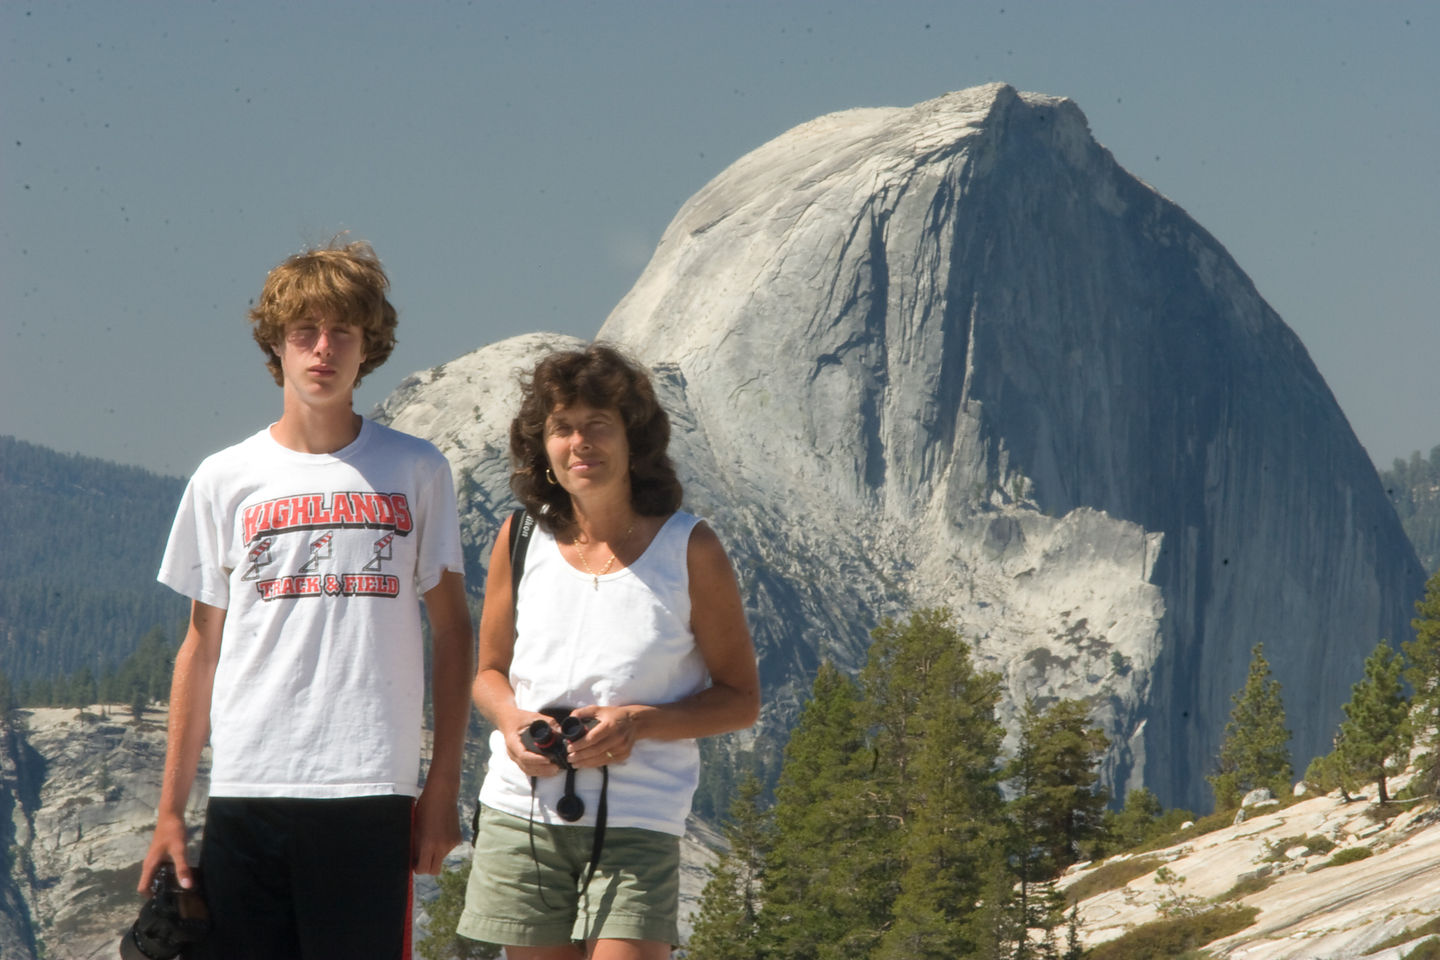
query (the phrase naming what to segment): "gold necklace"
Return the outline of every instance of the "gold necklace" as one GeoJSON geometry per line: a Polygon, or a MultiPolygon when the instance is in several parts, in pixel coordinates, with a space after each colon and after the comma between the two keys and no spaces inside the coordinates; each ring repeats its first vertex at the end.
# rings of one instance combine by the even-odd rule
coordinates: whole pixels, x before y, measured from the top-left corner
{"type": "MultiPolygon", "coordinates": [[[[607,573],[616,560],[616,556],[613,546],[611,556],[598,573],[592,569],[581,548],[578,533],[571,541],[585,569],[592,577],[592,588],[598,592],[598,583],[599,577],[607,573]]],[[[628,538],[634,527],[633,519],[619,542],[622,545],[628,538]]]]}

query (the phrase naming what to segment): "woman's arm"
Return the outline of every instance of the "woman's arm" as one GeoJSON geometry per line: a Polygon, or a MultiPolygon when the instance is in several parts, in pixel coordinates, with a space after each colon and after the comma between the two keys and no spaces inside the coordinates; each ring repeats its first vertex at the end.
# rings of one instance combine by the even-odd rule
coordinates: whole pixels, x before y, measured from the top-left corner
{"type": "Polygon", "coordinates": [[[692,632],[710,677],[710,687],[673,704],[608,707],[583,707],[575,711],[577,716],[592,716],[602,721],[580,741],[571,745],[570,760],[575,767],[591,767],[621,762],[628,757],[637,739],[675,740],[703,737],[751,727],[758,716],[760,700],[757,663],[732,566],[715,532],[702,522],[693,529],[687,551],[692,632]]]}
{"type": "Polygon", "coordinates": [[[560,770],[546,758],[525,748],[519,736],[534,719],[546,719],[540,714],[522,710],[517,707],[509,678],[509,671],[514,649],[515,627],[509,541],[511,518],[507,518],[500,529],[492,552],[478,634],[477,671],[472,687],[472,699],[483,717],[504,734],[508,753],[528,776],[550,776],[560,770]]]}

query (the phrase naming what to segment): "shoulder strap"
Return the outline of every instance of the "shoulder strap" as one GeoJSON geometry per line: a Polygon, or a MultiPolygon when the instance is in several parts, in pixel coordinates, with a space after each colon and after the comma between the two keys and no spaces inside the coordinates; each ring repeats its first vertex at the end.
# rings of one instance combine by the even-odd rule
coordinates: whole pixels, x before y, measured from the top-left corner
{"type": "Polygon", "coordinates": [[[509,533],[509,541],[512,579],[512,611],[518,607],[518,590],[524,567],[526,553],[535,527],[535,519],[522,508],[512,512],[509,533]]]}

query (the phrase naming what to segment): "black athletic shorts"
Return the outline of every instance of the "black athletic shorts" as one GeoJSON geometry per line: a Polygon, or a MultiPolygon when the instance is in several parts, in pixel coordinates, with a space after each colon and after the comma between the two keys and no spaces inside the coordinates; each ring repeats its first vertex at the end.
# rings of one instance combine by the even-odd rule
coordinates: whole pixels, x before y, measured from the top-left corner
{"type": "Polygon", "coordinates": [[[212,921],[212,933],[202,948],[185,952],[187,960],[407,960],[412,906],[411,836],[413,799],[402,795],[336,799],[210,798],[201,849],[205,894],[212,921]]]}

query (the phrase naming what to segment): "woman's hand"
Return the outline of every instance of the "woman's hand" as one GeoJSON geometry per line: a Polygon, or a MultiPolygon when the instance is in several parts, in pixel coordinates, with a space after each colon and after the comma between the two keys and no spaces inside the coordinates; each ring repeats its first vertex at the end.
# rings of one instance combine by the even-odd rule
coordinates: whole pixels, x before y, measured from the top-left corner
{"type": "Polygon", "coordinates": [[[562,769],[547,756],[530,750],[523,741],[522,735],[535,720],[543,721],[550,725],[558,740],[559,734],[558,725],[550,718],[542,714],[516,710],[511,719],[503,728],[507,750],[511,758],[528,777],[548,777],[558,774],[562,769]]]}
{"type": "Polygon", "coordinates": [[[590,705],[575,709],[572,715],[581,720],[593,719],[598,722],[587,731],[584,737],[569,744],[569,760],[576,769],[595,768],[623,763],[630,756],[637,738],[639,715],[648,708],[641,706],[598,706],[590,705]]]}

